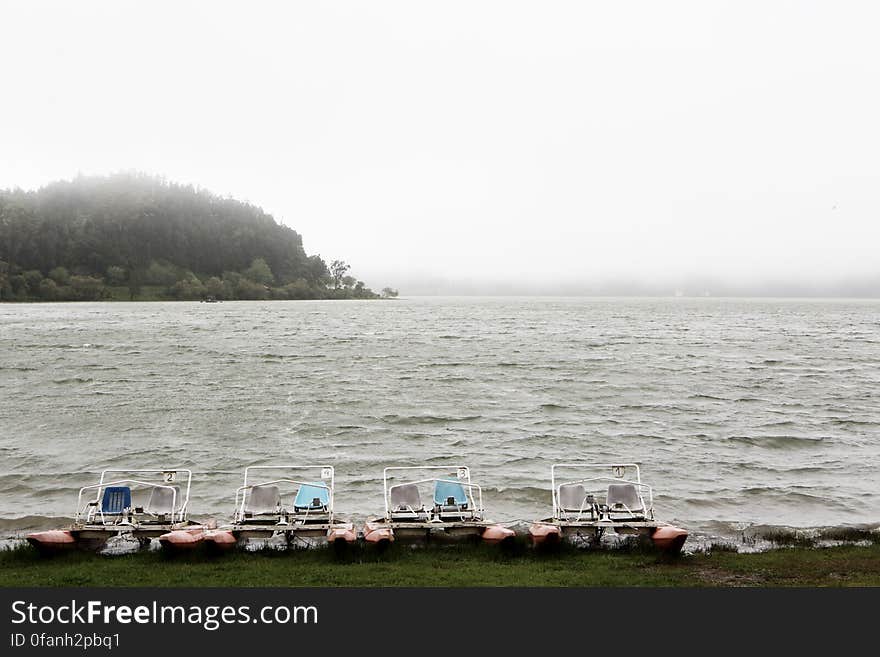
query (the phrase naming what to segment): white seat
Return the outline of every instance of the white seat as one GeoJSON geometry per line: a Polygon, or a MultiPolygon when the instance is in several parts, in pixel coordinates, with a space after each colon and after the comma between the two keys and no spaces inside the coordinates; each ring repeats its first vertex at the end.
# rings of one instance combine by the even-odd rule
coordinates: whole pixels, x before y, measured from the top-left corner
{"type": "Polygon", "coordinates": [[[390,487],[391,507],[403,509],[408,508],[414,510],[422,507],[419,490],[415,484],[403,484],[390,487]]]}
{"type": "Polygon", "coordinates": [[[627,512],[633,514],[639,514],[644,512],[644,505],[635,485],[627,483],[620,484],[609,484],[607,493],[606,502],[610,512],[627,512]]]}
{"type": "Polygon", "coordinates": [[[559,487],[558,498],[560,508],[564,511],[569,511],[578,512],[585,508],[584,504],[586,497],[586,491],[583,485],[579,484],[564,484],[559,487]]]}
{"type": "Polygon", "coordinates": [[[175,497],[178,504],[181,502],[179,489],[178,487],[168,488],[153,487],[151,490],[147,504],[144,510],[147,514],[156,515],[162,515],[171,514],[174,510],[175,497]]]}
{"type": "Polygon", "coordinates": [[[401,484],[390,487],[389,492],[392,517],[400,519],[426,519],[427,513],[422,504],[419,490],[417,485],[413,484],[401,484]]]}
{"type": "Polygon", "coordinates": [[[251,488],[245,508],[245,513],[253,515],[272,515],[280,513],[280,494],[278,486],[256,485],[251,488]]]}

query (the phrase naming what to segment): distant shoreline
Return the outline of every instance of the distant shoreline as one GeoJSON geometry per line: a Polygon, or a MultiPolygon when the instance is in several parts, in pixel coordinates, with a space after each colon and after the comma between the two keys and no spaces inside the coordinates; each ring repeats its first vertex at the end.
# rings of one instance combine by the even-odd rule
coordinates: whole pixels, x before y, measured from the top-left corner
{"type": "Polygon", "coordinates": [[[202,297],[177,297],[167,293],[165,288],[161,286],[146,286],[142,287],[142,292],[133,299],[127,286],[105,286],[102,295],[94,298],[71,299],[67,298],[44,299],[31,297],[19,299],[13,298],[0,298],[0,304],[43,303],[100,303],[177,302],[204,303],[220,303],[238,301],[280,301],[301,300],[305,301],[328,300],[388,300],[396,297],[376,294],[366,295],[354,295],[345,290],[327,290],[327,295],[305,295],[295,298],[276,296],[269,293],[262,297],[240,298],[232,298],[212,297],[207,295],[202,297]]]}
{"type": "MultiPolygon", "coordinates": [[[[681,297],[653,295],[580,295],[525,294],[519,295],[507,294],[497,295],[485,294],[408,294],[402,297],[341,297],[337,298],[317,297],[290,299],[268,298],[258,299],[220,299],[217,303],[244,301],[396,301],[410,299],[515,300],[536,300],[635,301],[706,302],[716,301],[761,302],[880,302],[880,296],[753,296],[681,297]]],[[[111,298],[88,300],[0,299],[0,305],[76,303],[146,303],[161,302],[214,303],[199,299],[182,299],[171,297],[151,296],[133,299],[117,297],[111,298]]]]}
{"type": "Polygon", "coordinates": [[[328,302],[339,301],[395,301],[400,299],[376,297],[374,298],[340,298],[336,299],[320,298],[292,299],[239,299],[219,300],[215,302],[208,302],[204,300],[166,298],[130,299],[72,300],[57,300],[53,301],[43,300],[0,300],[0,305],[31,305],[99,303],[111,305],[127,303],[192,303],[203,304],[247,302],[280,302],[301,301],[305,302],[316,301],[324,301],[328,302]]]}

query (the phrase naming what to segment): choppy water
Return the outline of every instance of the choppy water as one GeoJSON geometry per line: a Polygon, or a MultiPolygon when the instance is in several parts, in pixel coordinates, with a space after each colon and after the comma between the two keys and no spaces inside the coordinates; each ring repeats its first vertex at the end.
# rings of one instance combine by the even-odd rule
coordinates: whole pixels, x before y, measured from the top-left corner
{"type": "Polygon", "coordinates": [[[385,302],[283,302],[42,304],[0,305],[0,533],[8,536],[26,528],[51,525],[73,514],[77,489],[108,467],[190,467],[196,472],[190,509],[196,517],[227,517],[245,464],[329,462],[337,468],[337,511],[360,517],[382,510],[382,466],[457,461],[469,464],[494,518],[538,518],[549,514],[549,464],[566,460],[642,462],[644,479],[655,486],[657,516],[711,536],[732,537],[751,524],[809,527],[880,522],[880,302],[807,300],[419,298],[385,302]]]}

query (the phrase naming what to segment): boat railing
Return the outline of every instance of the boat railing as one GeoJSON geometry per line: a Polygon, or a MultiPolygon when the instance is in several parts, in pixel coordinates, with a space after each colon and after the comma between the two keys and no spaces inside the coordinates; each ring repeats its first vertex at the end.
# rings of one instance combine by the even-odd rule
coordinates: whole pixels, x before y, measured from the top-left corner
{"type": "MultiPolygon", "coordinates": [[[[570,510],[563,508],[560,502],[561,487],[571,485],[583,485],[586,489],[589,485],[598,483],[629,484],[635,487],[641,504],[642,514],[645,518],[653,519],[654,515],[653,500],[653,488],[649,485],[641,482],[613,477],[594,477],[567,481],[559,483],[553,491],[554,512],[552,517],[568,519],[570,510]]],[[[593,505],[586,506],[586,496],[573,520],[578,521],[582,520],[585,513],[592,512],[593,505]]],[[[631,516],[639,516],[639,512],[630,508],[623,504],[624,511],[631,516]]],[[[592,492],[587,495],[601,494],[597,488],[592,492]]],[[[607,509],[607,513],[614,513],[614,509],[607,509]]]]}
{"type": "MultiPolygon", "coordinates": [[[[106,481],[107,475],[161,475],[162,482],[149,481],[136,483],[152,488],[174,488],[178,483],[182,489],[180,496],[175,489],[172,496],[172,523],[176,514],[178,522],[184,520],[187,512],[190,495],[192,479],[192,470],[184,468],[165,468],[163,469],[106,469],[101,472],[99,484],[105,487],[111,485],[106,481]],[[178,508],[176,502],[182,496],[180,507],[178,508]]],[[[100,502],[101,490],[97,490],[95,501],[100,502]]]]}
{"type": "MultiPolygon", "coordinates": [[[[101,503],[102,492],[109,487],[128,485],[134,485],[146,487],[152,489],[165,489],[171,492],[172,499],[169,523],[181,522],[185,519],[188,496],[178,509],[177,503],[178,497],[178,487],[168,484],[161,484],[133,479],[123,479],[111,481],[104,481],[102,475],[102,482],[82,487],[79,491],[75,516],[75,521],[83,520],[88,523],[100,518],[101,524],[107,524],[107,514],[103,509],[101,503]],[[96,497],[85,504],[82,501],[84,492],[96,489],[96,497]]],[[[123,510],[123,518],[129,518],[121,524],[137,524],[131,520],[135,517],[133,511],[131,507],[123,510]]]]}
{"type": "MultiPolygon", "coordinates": [[[[553,514],[554,519],[560,517],[562,511],[560,503],[559,492],[560,487],[569,484],[586,484],[601,481],[606,482],[631,484],[635,486],[640,497],[647,516],[653,517],[653,489],[642,482],[639,464],[633,463],[603,463],[575,462],[573,463],[560,463],[551,465],[551,483],[553,514]],[[558,473],[562,470],[577,471],[583,472],[611,471],[612,476],[606,475],[589,477],[564,482],[557,484],[558,473]],[[627,473],[633,469],[635,475],[634,479],[627,478],[627,473]],[[642,491],[646,491],[648,496],[648,502],[646,506],[642,491]]],[[[578,514],[578,520],[586,509],[584,508],[578,514]]]]}
{"type": "Polygon", "coordinates": [[[417,486],[431,483],[455,481],[464,489],[475,518],[482,518],[484,510],[483,505],[482,487],[471,482],[470,467],[462,465],[439,465],[435,466],[394,466],[383,468],[383,487],[385,507],[385,519],[390,521],[392,513],[390,500],[392,489],[398,487],[406,485],[413,485],[417,486]],[[448,473],[448,477],[431,477],[414,480],[406,480],[396,484],[389,485],[389,479],[398,477],[401,472],[409,472],[430,471],[443,471],[448,473]],[[449,479],[454,474],[455,479],[449,479]]]}
{"type": "Polygon", "coordinates": [[[306,485],[316,488],[320,488],[328,491],[328,504],[327,511],[318,512],[317,510],[307,509],[301,513],[291,513],[287,511],[282,507],[278,513],[279,516],[284,515],[302,517],[327,515],[331,523],[333,518],[332,505],[332,498],[333,492],[331,487],[326,484],[315,482],[310,482],[291,479],[274,479],[276,480],[264,481],[239,487],[236,491],[235,514],[235,522],[241,522],[247,517],[246,502],[247,493],[256,487],[283,484],[289,484],[294,487],[306,485]]]}
{"type": "Polygon", "coordinates": [[[278,484],[289,484],[293,487],[310,486],[323,489],[328,492],[327,512],[313,513],[308,509],[302,514],[286,514],[301,517],[317,516],[327,514],[329,523],[333,523],[335,494],[335,469],[331,465],[273,465],[269,466],[249,466],[245,468],[243,485],[236,490],[235,501],[235,522],[242,522],[245,518],[247,493],[257,486],[266,486],[278,484]],[[252,475],[256,471],[264,472],[269,471],[290,471],[314,471],[320,474],[320,481],[295,479],[290,477],[280,477],[273,480],[255,482],[252,475]]]}
{"type": "MultiPolygon", "coordinates": [[[[483,515],[483,510],[482,489],[480,485],[471,483],[461,482],[457,482],[466,492],[472,511],[472,516],[476,519],[481,519],[483,515]]],[[[391,490],[397,487],[408,485],[413,485],[417,486],[425,484],[440,482],[448,482],[451,480],[440,477],[417,480],[406,481],[390,486],[387,490],[389,498],[391,490]]],[[[392,514],[390,503],[386,503],[386,519],[390,519],[392,514]]],[[[409,509],[414,512],[418,512],[418,509],[409,509]]],[[[440,518],[435,518],[434,521],[440,522],[440,518]]],[[[426,508],[425,512],[430,512],[426,508]]],[[[453,511],[452,515],[457,515],[453,511]]]]}

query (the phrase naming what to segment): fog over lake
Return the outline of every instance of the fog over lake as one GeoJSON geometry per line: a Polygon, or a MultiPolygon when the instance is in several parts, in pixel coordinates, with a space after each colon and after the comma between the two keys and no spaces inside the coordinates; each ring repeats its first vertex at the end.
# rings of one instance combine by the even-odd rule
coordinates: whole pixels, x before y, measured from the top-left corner
{"type": "Polygon", "coordinates": [[[354,274],[376,290],[390,284],[406,294],[659,294],[880,296],[880,194],[880,85],[880,41],[876,37],[880,8],[875,3],[751,2],[560,2],[541,7],[528,2],[448,2],[437,8],[409,2],[259,3],[245,12],[239,3],[148,3],[39,1],[0,6],[0,22],[9,27],[0,43],[5,85],[19,101],[0,104],[0,187],[36,188],[56,179],[134,169],[251,201],[303,234],[306,251],[350,262],[354,274]]]}

